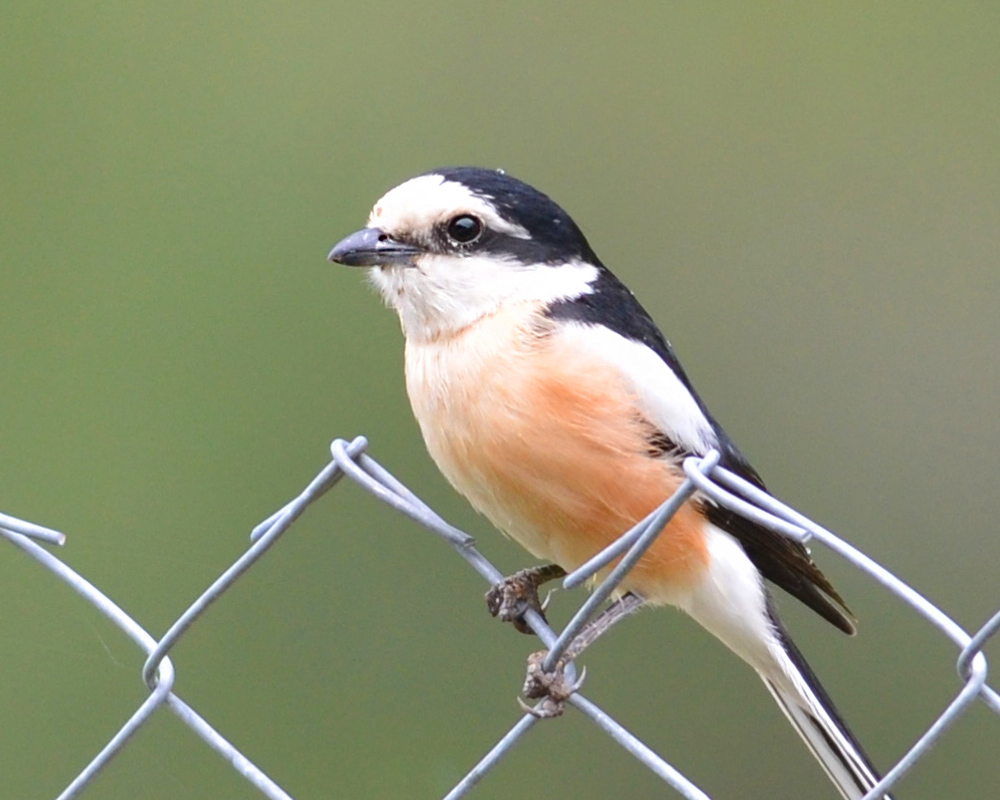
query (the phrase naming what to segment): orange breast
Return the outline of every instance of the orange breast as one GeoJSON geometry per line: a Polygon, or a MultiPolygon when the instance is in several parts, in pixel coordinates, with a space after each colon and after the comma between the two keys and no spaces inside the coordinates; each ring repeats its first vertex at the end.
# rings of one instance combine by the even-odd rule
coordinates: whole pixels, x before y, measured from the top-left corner
{"type": "MultiPolygon", "coordinates": [[[[597,362],[567,345],[556,329],[540,325],[536,307],[522,306],[504,310],[449,340],[407,345],[407,382],[412,404],[430,453],[446,477],[480,512],[539,558],[551,560],[568,569],[578,566],[656,508],[683,482],[683,475],[675,464],[648,456],[648,428],[623,375],[613,364],[597,362]]],[[[709,561],[703,531],[704,517],[689,503],[671,521],[625,583],[626,589],[635,589],[651,601],[668,602],[701,576],[709,561]]]]}

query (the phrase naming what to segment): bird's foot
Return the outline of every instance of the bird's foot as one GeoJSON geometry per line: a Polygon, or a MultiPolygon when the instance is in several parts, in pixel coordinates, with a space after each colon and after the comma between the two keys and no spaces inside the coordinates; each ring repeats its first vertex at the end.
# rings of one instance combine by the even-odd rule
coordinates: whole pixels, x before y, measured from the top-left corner
{"type": "Polygon", "coordinates": [[[529,655],[526,676],[522,692],[526,698],[542,701],[534,707],[530,706],[519,697],[518,702],[525,711],[539,718],[550,718],[559,716],[563,713],[566,701],[582,686],[586,673],[584,668],[577,681],[570,683],[565,676],[566,659],[559,659],[552,672],[544,672],[543,665],[548,654],[545,650],[529,655]]]}
{"type": "Polygon", "coordinates": [[[534,633],[524,621],[524,613],[529,609],[535,610],[544,618],[545,604],[539,600],[538,587],[545,583],[565,576],[567,572],[557,565],[550,564],[521,570],[492,587],[486,594],[487,607],[491,615],[507,622],[511,622],[518,631],[528,634],[534,633]]]}
{"type": "Polygon", "coordinates": [[[615,624],[631,614],[643,604],[643,598],[629,591],[616,601],[588,624],[569,644],[550,672],[544,672],[544,664],[548,656],[547,650],[534,653],[528,657],[527,673],[522,692],[525,697],[542,701],[532,708],[519,698],[519,703],[525,711],[539,718],[551,718],[562,714],[567,700],[582,686],[586,673],[586,667],[581,671],[578,679],[571,683],[565,676],[566,667],[615,624]]]}

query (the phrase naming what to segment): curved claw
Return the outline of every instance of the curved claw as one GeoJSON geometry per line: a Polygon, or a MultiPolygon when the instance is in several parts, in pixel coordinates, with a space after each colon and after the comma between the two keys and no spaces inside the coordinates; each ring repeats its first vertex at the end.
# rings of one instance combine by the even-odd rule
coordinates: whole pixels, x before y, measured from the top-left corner
{"type": "Polygon", "coordinates": [[[524,712],[539,719],[548,719],[560,716],[564,711],[564,703],[555,701],[550,698],[546,698],[537,704],[537,706],[530,706],[519,696],[516,698],[519,705],[524,712]]]}
{"type": "Polygon", "coordinates": [[[561,659],[553,671],[548,673],[541,671],[546,655],[545,650],[529,655],[527,673],[522,693],[525,697],[542,700],[536,707],[528,706],[519,696],[518,700],[523,710],[539,718],[551,718],[562,714],[567,700],[582,687],[586,676],[586,667],[582,669],[578,679],[572,684],[567,683],[565,676],[566,662],[561,659]]]}

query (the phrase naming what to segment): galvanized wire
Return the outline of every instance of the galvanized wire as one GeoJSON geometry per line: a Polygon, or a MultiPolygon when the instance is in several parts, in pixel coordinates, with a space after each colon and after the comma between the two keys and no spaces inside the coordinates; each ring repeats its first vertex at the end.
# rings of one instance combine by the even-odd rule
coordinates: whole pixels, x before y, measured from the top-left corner
{"type": "MultiPolygon", "coordinates": [[[[367,453],[368,440],[359,436],[350,442],[338,439],[331,444],[332,459],[297,497],[259,524],[251,534],[251,546],[192,603],[158,640],[96,587],[39,544],[61,545],[66,538],[60,532],[0,513],[0,536],[18,547],[84,597],[128,635],[147,656],[141,674],[150,694],[105,746],[68,785],[57,800],[76,798],[161,706],[167,707],[248,781],[270,800],[293,799],[173,692],[175,669],[168,653],[215,600],[241,577],[307,509],[345,476],[394,509],[441,537],[452,549],[492,586],[504,579],[500,571],[479,552],[472,537],[446,522],[367,453]]],[[[1000,716],[1000,695],[986,684],[987,660],[981,648],[1000,628],[1000,610],[972,635],[906,583],[843,540],[736,475],[718,466],[718,453],[713,451],[702,458],[689,457],[683,462],[687,480],[661,506],[605,550],[562,580],[566,589],[576,586],[618,561],[558,636],[539,613],[528,608],[524,619],[549,651],[542,667],[547,673],[562,659],[570,659],[564,670],[568,684],[579,681],[572,660],[583,647],[576,637],[677,510],[694,492],[797,541],[818,541],[889,589],[959,647],[956,666],[962,685],[953,698],[865,798],[875,800],[891,788],[977,699],[1000,716]]],[[[565,703],[590,718],[603,732],[687,800],[711,800],[702,790],[578,690],[565,703]]],[[[525,713],[444,798],[454,800],[466,796],[539,722],[543,701],[525,713]]]]}

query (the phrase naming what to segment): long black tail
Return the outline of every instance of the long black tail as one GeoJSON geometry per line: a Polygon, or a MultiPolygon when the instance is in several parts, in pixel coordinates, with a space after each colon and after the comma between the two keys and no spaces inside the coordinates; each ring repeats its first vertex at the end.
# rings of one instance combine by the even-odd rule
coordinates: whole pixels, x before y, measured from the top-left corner
{"type": "MultiPolygon", "coordinates": [[[[845,723],[810,667],[774,613],[770,617],[788,658],[788,663],[784,665],[795,691],[789,691],[762,674],[762,679],[785,714],[846,800],[859,800],[878,783],[881,777],[856,738],[845,723]]],[[[885,800],[893,800],[885,794],[885,800]]]]}

